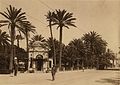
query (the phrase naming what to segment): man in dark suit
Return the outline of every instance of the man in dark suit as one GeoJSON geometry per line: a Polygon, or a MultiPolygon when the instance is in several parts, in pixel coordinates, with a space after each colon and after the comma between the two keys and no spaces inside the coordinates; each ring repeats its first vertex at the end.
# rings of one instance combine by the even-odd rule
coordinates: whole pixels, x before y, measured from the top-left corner
{"type": "Polygon", "coordinates": [[[52,80],[54,81],[55,80],[56,68],[53,64],[52,70],[51,68],[52,80]]]}

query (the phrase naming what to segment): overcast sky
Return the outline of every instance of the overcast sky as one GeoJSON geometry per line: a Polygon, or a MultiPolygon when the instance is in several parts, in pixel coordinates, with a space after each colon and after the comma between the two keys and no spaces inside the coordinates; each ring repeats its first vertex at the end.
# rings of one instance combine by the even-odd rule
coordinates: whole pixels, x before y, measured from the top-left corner
{"type": "MultiPolygon", "coordinates": [[[[42,34],[45,38],[48,38],[50,36],[49,29],[47,26],[48,22],[46,22],[46,18],[45,16],[49,10],[61,9],[65,9],[69,12],[72,12],[73,14],[77,19],[75,25],[76,23],[77,28],[71,27],[69,28],[71,29],[64,29],[63,34],[63,43],[67,44],[73,39],[82,37],[84,33],[86,33],[90,31],[95,31],[102,36],[102,38],[108,42],[108,47],[114,51],[114,52],[118,52],[118,48],[120,45],[120,29],[120,0],[0,0],[0,11],[6,10],[6,8],[9,5],[15,6],[17,8],[22,8],[24,13],[25,10],[29,21],[33,22],[32,23],[36,28],[38,34],[42,34]]],[[[54,26],[54,35],[58,40],[59,38],[59,32],[54,26]]],[[[23,40],[22,43],[21,47],[25,47],[24,42],[23,40]]],[[[1,15],[0,18],[2,18],[1,15]]]]}

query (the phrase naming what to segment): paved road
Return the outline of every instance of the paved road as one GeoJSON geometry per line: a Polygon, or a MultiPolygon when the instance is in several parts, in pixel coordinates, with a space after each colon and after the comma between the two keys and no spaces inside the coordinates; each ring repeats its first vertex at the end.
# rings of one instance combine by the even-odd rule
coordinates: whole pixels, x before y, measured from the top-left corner
{"type": "Polygon", "coordinates": [[[19,73],[18,76],[14,77],[10,77],[10,75],[0,75],[0,85],[120,85],[120,72],[118,71],[101,71],[91,70],[87,70],[84,72],[83,73],[80,69],[79,71],[72,71],[62,72],[58,72],[56,75],[56,79],[55,81],[51,81],[51,74],[49,73],[38,73],[40,72],[36,73],[19,73]]]}

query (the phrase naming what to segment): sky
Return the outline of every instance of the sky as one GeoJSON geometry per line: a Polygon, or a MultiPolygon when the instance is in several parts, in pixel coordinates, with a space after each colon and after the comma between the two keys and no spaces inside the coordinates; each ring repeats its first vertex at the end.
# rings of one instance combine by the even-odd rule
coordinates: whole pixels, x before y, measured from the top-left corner
{"type": "MultiPolygon", "coordinates": [[[[22,8],[22,11],[25,12],[28,19],[36,28],[37,33],[40,34],[46,38],[50,37],[49,28],[47,27],[48,23],[45,16],[46,15],[48,11],[53,11],[56,9],[65,9],[69,12],[72,12],[74,17],[78,20],[75,21],[75,24],[77,27],[78,28],[70,27],[70,29],[65,28],[63,31],[63,43],[66,44],[67,44],[72,40],[76,38],[80,38],[84,35],[83,34],[87,33],[91,31],[94,31],[101,35],[102,39],[106,40],[108,43],[108,47],[116,53],[117,53],[119,49],[118,48],[120,45],[120,5],[120,0],[0,0],[0,11],[5,11],[7,6],[11,5],[16,7],[17,8],[22,8]]],[[[55,38],[58,39],[59,39],[59,30],[57,30],[54,26],[53,28],[53,33],[55,38]]],[[[24,47],[25,49],[25,40],[21,41],[21,47],[24,47]]],[[[1,20],[2,19],[4,18],[0,16],[1,20]]]]}

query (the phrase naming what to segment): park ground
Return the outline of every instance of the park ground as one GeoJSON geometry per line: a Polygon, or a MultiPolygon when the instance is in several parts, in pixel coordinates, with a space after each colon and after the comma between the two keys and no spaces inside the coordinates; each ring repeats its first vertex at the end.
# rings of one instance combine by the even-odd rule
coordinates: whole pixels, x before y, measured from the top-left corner
{"type": "Polygon", "coordinates": [[[85,70],[84,72],[81,70],[75,71],[71,71],[57,72],[55,81],[50,80],[52,79],[51,77],[51,73],[44,73],[40,72],[32,73],[18,73],[18,75],[17,76],[13,76],[10,74],[0,74],[0,85],[120,85],[120,71],[106,70],[95,70],[91,69],[93,70],[85,70]]]}

